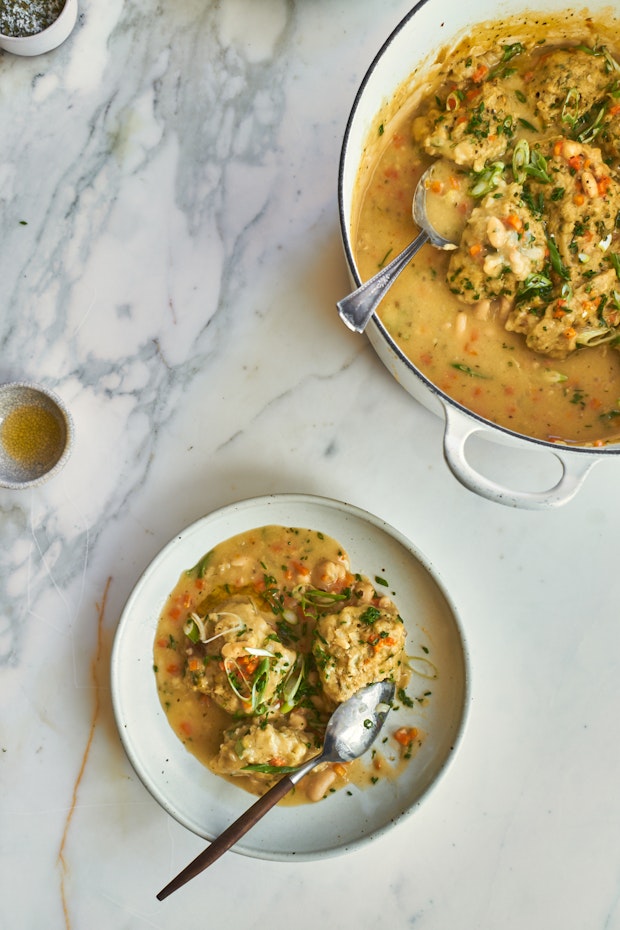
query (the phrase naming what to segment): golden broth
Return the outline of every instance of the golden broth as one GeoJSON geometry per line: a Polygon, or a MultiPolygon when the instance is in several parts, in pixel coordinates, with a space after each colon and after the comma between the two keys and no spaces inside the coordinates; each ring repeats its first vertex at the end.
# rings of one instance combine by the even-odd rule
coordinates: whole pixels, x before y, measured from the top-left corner
{"type": "MultiPolygon", "coordinates": [[[[426,244],[401,275],[380,305],[378,315],[404,354],[442,391],[480,416],[519,433],[553,442],[602,445],[620,439],[620,352],[606,345],[574,351],[567,359],[548,358],[529,349],[522,334],[507,331],[497,310],[468,305],[459,300],[445,281],[451,252],[442,252],[426,244]]],[[[412,199],[419,176],[434,161],[412,135],[412,122],[421,109],[419,92],[412,96],[413,104],[400,101],[396,112],[375,128],[367,148],[354,199],[352,239],[354,255],[361,278],[366,281],[393,258],[411,241],[415,233],[411,216],[412,199]]],[[[553,41],[594,43],[605,28],[601,24],[583,21],[569,27],[565,21],[546,19],[542,27],[533,13],[527,25],[522,19],[481,25],[449,54],[444,51],[430,70],[433,82],[424,88],[424,99],[434,98],[454,57],[471,50],[473,55],[501,41],[544,39],[547,50],[553,41]]],[[[509,82],[517,94],[524,67],[535,68],[542,49],[536,46],[520,62],[509,82]]],[[[533,119],[526,100],[520,114],[524,125],[533,119]]],[[[606,35],[605,43],[615,55],[619,47],[606,35]]],[[[454,214],[447,219],[454,229],[454,214]]],[[[526,128],[521,135],[531,138],[526,128]]]]}
{"type": "MultiPolygon", "coordinates": [[[[254,794],[261,794],[269,787],[270,781],[242,772],[232,775],[215,770],[214,762],[227,730],[239,723],[240,716],[226,712],[211,695],[196,689],[190,666],[202,650],[186,636],[188,619],[195,613],[205,616],[239,592],[260,600],[264,595],[266,583],[276,608],[272,616],[273,630],[286,645],[304,654],[309,682],[318,677],[311,658],[315,620],[312,609],[307,615],[299,611],[300,622],[289,630],[290,640],[282,629],[282,616],[276,612],[280,599],[293,589],[304,585],[311,592],[319,569],[327,564],[342,567],[339,580],[329,585],[333,596],[345,605],[351,600],[346,591],[355,589],[354,597],[366,588],[368,606],[390,599],[383,585],[351,573],[347,554],[336,540],[320,532],[300,528],[265,526],[243,533],[219,544],[195,566],[183,573],[167,600],[158,622],[153,648],[154,668],[159,697],[172,729],[185,746],[201,763],[229,781],[254,794]]],[[[385,737],[373,753],[370,766],[358,761],[337,768],[331,790],[336,790],[348,784],[367,787],[379,778],[396,778],[409,759],[413,757],[424,739],[423,730],[399,732],[398,717],[393,717],[385,731],[385,737]]],[[[398,701],[423,707],[431,698],[427,689],[411,698],[404,693],[410,674],[404,653],[393,676],[399,689],[398,701]]],[[[323,726],[336,703],[319,703],[323,726]]],[[[302,789],[289,798],[288,803],[300,803],[308,799],[302,789]]]]}

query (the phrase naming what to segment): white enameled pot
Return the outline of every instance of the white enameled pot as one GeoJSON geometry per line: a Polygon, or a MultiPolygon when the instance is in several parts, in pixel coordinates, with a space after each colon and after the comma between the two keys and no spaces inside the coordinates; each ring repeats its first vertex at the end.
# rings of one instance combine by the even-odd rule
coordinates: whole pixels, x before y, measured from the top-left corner
{"type": "MultiPolygon", "coordinates": [[[[473,492],[490,500],[510,506],[533,509],[553,508],[566,503],[574,497],[589,472],[603,457],[620,454],[620,444],[597,447],[563,446],[518,434],[482,418],[453,400],[424,376],[400,350],[375,313],[364,331],[379,357],[398,382],[418,401],[445,419],[443,454],[449,468],[458,481],[473,492]],[[532,492],[510,489],[484,476],[467,460],[466,441],[475,433],[484,433],[488,438],[513,446],[548,449],[559,461],[562,471],[559,481],[548,490],[532,492]]],[[[356,96],[346,128],[341,154],[339,176],[339,206],[341,230],[345,254],[354,288],[362,283],[353,253],[351,231],[354,188],[371,129],[380,123],[383,115],[394,111],[394,100],[404,99],[409,86],[415,86],[440,49],[468,31],[472,25],[534,10],[557,14],[567,8],[566,0],[509,0],[499,3],[495,0],[471,0],[467,3],[456,3],[452,0],[420,0],[388,38],[369,67],[356,96]]],[[[608,4],[590,3],[588,9],[611,20],[613,13],[608,4]]]]}

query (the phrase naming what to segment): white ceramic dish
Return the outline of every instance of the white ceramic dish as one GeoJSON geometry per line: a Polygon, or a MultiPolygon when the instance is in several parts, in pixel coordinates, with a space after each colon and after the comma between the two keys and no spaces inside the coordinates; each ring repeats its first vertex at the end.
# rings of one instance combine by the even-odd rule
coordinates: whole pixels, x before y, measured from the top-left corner
{"type": "MultiPolygon", "coordinates": [[[[170,727],[158,699],[152,665],[152,649],[157,619],[166,599],[181,574],[217,543],[253,527],[271,524],[309,528],[323,531],[338,540],[348,551],[353,569],[371,577],[384,574],[408,628],[408,652],[418,655],[425,646],[440,675],[432,683],[419,678],[419,691],[432,690],[429,706],[392,711],[386,727],[417,725],[427,733],[424,743],[402,775],[394,781],[383,781],[367,790],[340,791],[315,805],[277,806],[235,848],[236,852],[259,858],[278,860],[307,860],[345,852],[391,828],[417,807],[446,767],[463,732],[469,693],[468,662],[458,615],[431,565],[403,536],[376,517],[344,503],[311,496],[288,494],[250,499],[218,510],[182,531],[156,557],[137,584],[124,609],[115,638],[111,669],[112,697],[118,729],[127,755],[140,779],[163,808],[188,829],[209,840],[214,838],[251,805],[253,796],[208,772],[184,747],[170,727]]],[[[407,690],[413,695],[417,689],[413,681],[407,690]]]]}
{"type": "Polygon", "coordinates": [[[24,57],[32,57],[46,53],[60,46],[70,35],[76,23],[78,11],[78,0],[66,0],[65,5],[57,18],[50,26],[38,33],[27,36],[10,36],[0,33],[0,48],[13,54],[24,57]]]}
{"type": "MultiPolygon", "coordinates": [[[[376,352],[391,373],[413,397],[445,420],[443,450],[445,461],[454,475],[465,487],[486,498],[506,505],[531,509],[542,509],[563,505],[574,497],[592,467],[603,458],[620,454],[620,444],[594,448],[562,446],[518,434],[482,418],[453,400],[424,376],[402,352],[378,317],[374,315],[365,331],[376,352]],[[467,458],[466,442],[474,432],[509,446],[546,449],[558,459],[562,472],[557,485],[542,491],[519,491],[493,481],[477,471],[467,458]]],[[[341,231],[352,284],[355,288],[362,283],[356,264],[351,241],[351,225],[354,189],[370,131],[392,112],[394,99],[402,100],[419,82],[425,68],[432,64],[440,50],[471,29],[474,24],[534,10],[562,12],[569,5],[563,0],[502,0],[473,0],[459,4],[449,0],[420,0],[384,43],[369,68],[356,95],[346,128],[341,154],[339,178],[339,204],[341,231]]],[[[592,2],[587,5],[589,11],[599,11],[608,21],[615,13],[608,3],[592,2]]]]}

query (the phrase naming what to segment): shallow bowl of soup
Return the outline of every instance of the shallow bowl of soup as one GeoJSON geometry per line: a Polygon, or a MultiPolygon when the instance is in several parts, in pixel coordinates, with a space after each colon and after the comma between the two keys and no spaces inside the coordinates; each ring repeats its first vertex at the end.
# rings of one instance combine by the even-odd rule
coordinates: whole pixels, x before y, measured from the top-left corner
{"type": "Polygon", "coordinates": [[[469,702],[468,659],[458,614],[434,568],[406,537],[377,517],[342,502],[305,495],[284,494],[238,502],[206,516],[177,534],[151,563],[129,597],[115,636],[111,666],[112,701],[121,741],[138,776],[162,807],[188,829],[212,841],[279,778],[320,751],[326,720],[337,705],[371,680],[393,679],[397,692],[379,740],[361,759],[346,765],[321,765],[233,848],[251,857],[279,860],[313,859],[347,852],[383,834],[413,812],[440,780],[461,740],[469,702]]]}
{"type": "Polygon", "coordinates": [[[620,47],[617,18],[610,7],[567,8],[565,3],[548,0],[537,11],[521,0],[500,4],[487,0],[455,5],[448,0],[427,0],[416,5],[385,42],[369,68],[356,95],[345,131],[339,170],[339,212],[345,255],[353,285],[358,287],[388,264],[417,234],[411,215],[412,197],[421,175],[433,164],[426,195],[437,230],[454,239],[456,248],[445,252],[426,244],[393,284],[364,331],[388,370],[415,398],[445,419],[443,455],[454,476],[473,492],[500,503],[532,509],[554,507],[570,501],[595,463],[620,451],[620,47]],[[543,491],[519,491],[483,476],[467,459],[467,441],[475,432],[508,445],[549,450],[561,464],[558,484],[543,491]]]}

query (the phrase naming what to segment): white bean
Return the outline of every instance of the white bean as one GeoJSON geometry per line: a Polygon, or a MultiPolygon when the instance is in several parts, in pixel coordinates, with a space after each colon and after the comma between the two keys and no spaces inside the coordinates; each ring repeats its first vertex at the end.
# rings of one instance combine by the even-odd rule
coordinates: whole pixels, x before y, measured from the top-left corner
{"type": "Polygon", "coordinates": [[[491,309],[491,301],[488,299],[481,299],[476,305],[475,311],[474,316],[475,314],[476,319],[484,321],[488,319],[490,315],[491,309]]]}
{"type": "Polygon", "coordinates": [[[563,156],[566,160],[577,155],[581,154],[582,150],[580,144],[574,141],[569,140],[565,140],[562,145],[562,152],[563,156]]]}
{"type": "Polygon", "coordinates": [[[332,587],[345,579],[347,572],[347,568],[343,563],[325,559],[319,562],[314,568],[312,572],[312,580],[315,585],[323,590],[328,590],[332,587]]]}
{"type": "Polygon", "coordinates": [[[598,186],[594,176],[590,171],[585,171],[582,173],[581,180],[585,194],[592,200],[598,198],[598,186]]]}
{"type": "Polygon", "coordinates": [[[507,231],[504,225],[498,217],[492,216],[488,218],[487,227],[487,237],[489,242],[495,249],[499,249],[505,244],[507,236],[507,231]]]}
{"type": "Polygon", "coordinates": [[[306,795],[309,801],[315,802],[321,800],[336,779],[336,772],[331,768],[326,768],[307,777],[305,788],[306,795]]]}

